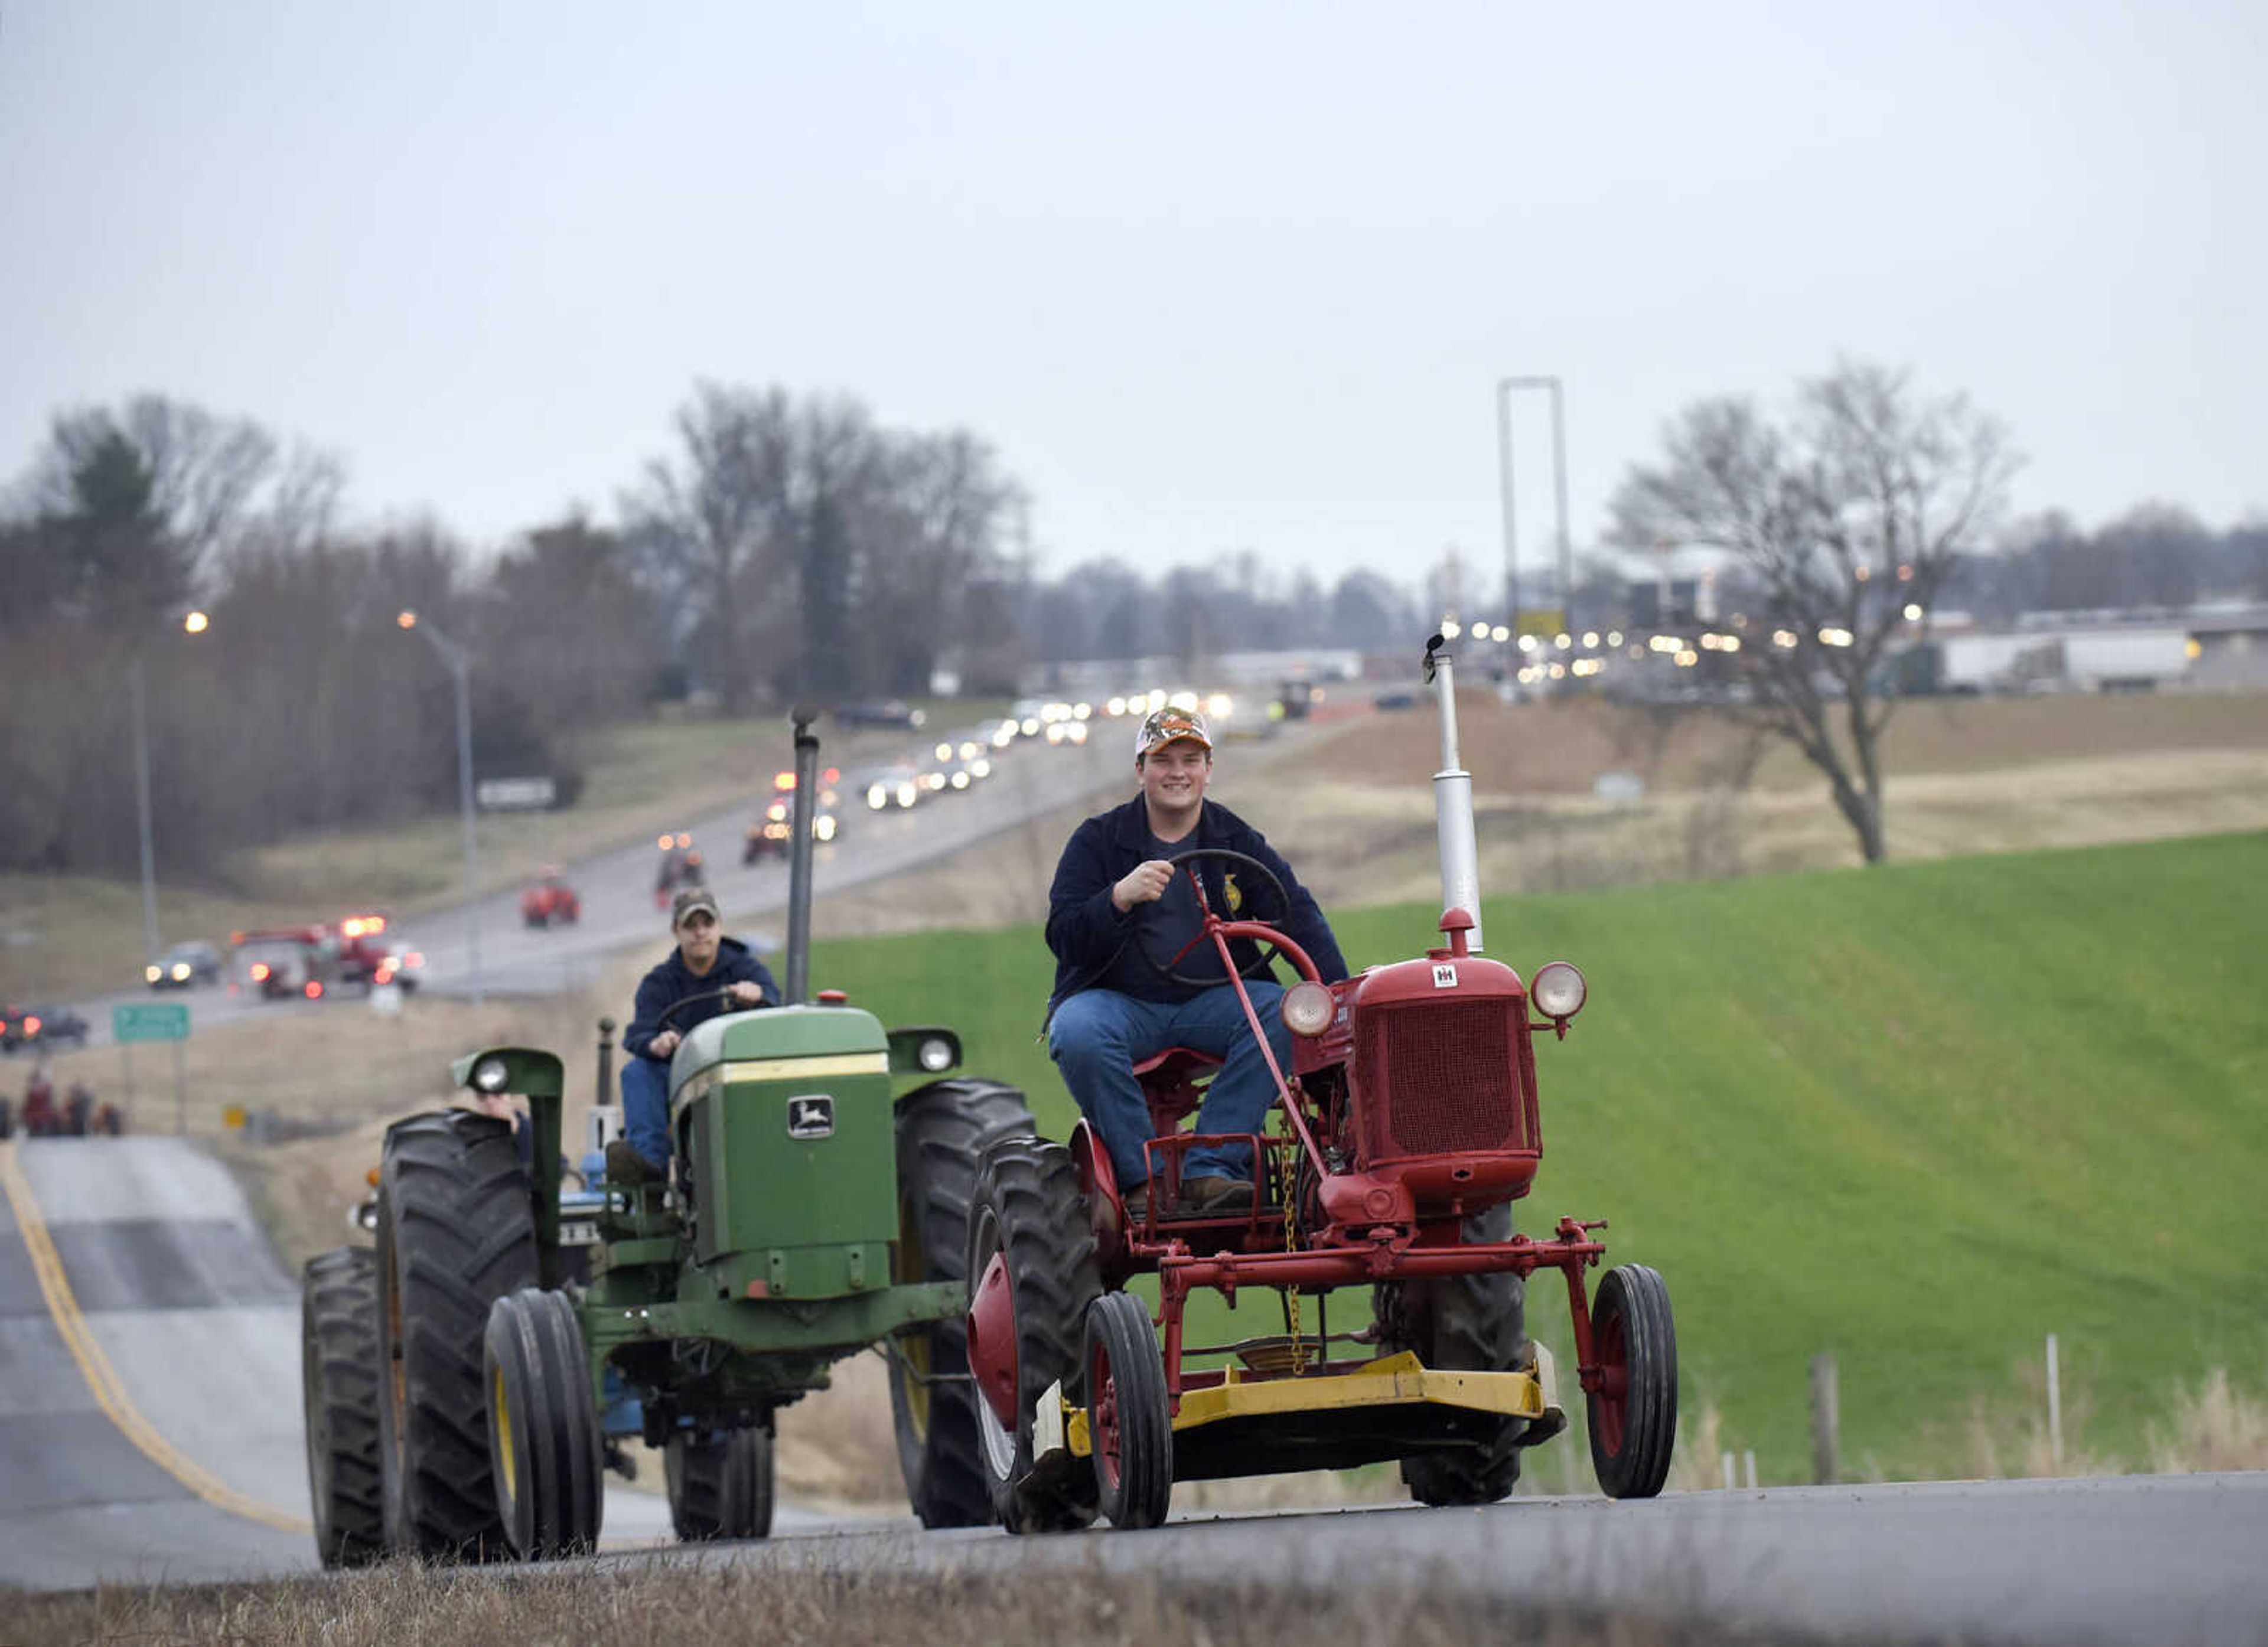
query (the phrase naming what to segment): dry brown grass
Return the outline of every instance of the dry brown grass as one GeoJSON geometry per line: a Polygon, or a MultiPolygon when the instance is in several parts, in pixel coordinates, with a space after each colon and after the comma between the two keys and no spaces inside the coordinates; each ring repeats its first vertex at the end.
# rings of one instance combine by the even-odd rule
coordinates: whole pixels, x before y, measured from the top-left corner
{"type": "Polygon", "coordinates": [[[2021,1371],[2014,1393],[1972,1396],[1962,1429],[1963,1469],[1975,1479],[2107,1476],[2140,1473],[2177,1474],[2268,1469],[2268,1385],[2257,1393],[2239,1388],[2224,1368],[2211,1368],[2195,1384],[2175,1386],[2169,1421],[2136,1431],[2126,1412],[2115,1407],[2106,1416],[2091,1380],[2066,1374],[2062,1393],[2060,1456],[2048,1423],[2044,1368],[2035,1364],[2021,1371]]]}
{"type": "MultiPolygon", "coordinates": [[[[2174,751],[2268,748],[2268,696],[2183,693],[2131,696],[1917,699],[1900,704],[1883,741],[1884,770],[1896,778],[1927,774],[1997,772],[2049,761],[2174,751]]],[[[1635,772],[1653,789],[1703,787],[1739,754],[1742,730],[1719,716],[1690,706],[1628,705],[1588,697],[1506,706],[1488,692],[1459,694],[1461,756],[1479,790],[1518,797],[1589,793],[1598,776],[1611,769],[1635,772]]],[[[1388,720],[1395,735],[1377,737],[1378,720],[1356,720],[1310,762],[1318,775],[1355,783],[1423,789],[1438,764],[1438,738],[1431,714],[1422,711],[1388,720]]],[[[1791,747],[1775,741],[1765,746],[1756,781],[1761,789],[1817,789],[1820,779],[1791,747]]]]}
{"type": "Polygon", "coordinates": [[[1458,1647],[1485,1641],[1521,1647],[1683,1647],[1686,1644],[1789,1643],[1814,1638],[1712,1622],[1686,1610],[1602,1612],[1563,1605],[1509,1605],[1474,1590],[1469,1575],[1421,1571],[1404,1582],[1338,1587],[1322,1596],[1285,1591],[1263,1576],[1245,1585],[1162,1582],[1155,1572],[1113,1573],[1100,1558],[1067,1571],[1052,1563],[1016,1570],[930,1548],[917,1570],[885,1550],[864,1561],[827,1543],[796,1541],[750,1560],[650,1557],[506,1574],[401,1564],[320,1579],[173,1588],[115,1586],[13,1602],[4,1639],[14,1647],[321,1643],[327,1647],[528,1646],[532,1643],[666,1643],[672,1647],[845,1647],[846,1643],[907,1643],[910,1647],[1001,1647],[1005,1643],[1078,1642],[1097,1647],[1274,1647],[1298,1633],[1320,1630],[1343,1647],[1458,1647]]]}

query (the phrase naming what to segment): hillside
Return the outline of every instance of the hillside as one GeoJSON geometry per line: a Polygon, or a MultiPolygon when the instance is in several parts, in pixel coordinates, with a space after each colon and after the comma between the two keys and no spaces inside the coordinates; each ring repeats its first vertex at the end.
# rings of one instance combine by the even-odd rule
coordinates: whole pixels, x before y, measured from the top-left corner
{"type": "MultiPolygon", "coordinates": [[[[1976,1435],[1996,1434],[2006,1467],[2026,1424],[2043,1424],[2038,1366],[2048,1332],[2063,1348],[2066,1449],[2142,1465],[2172,1384],[2221,1365],[2253,1386],[2268,1366],[2268,1232],[2257,1187],[2268,1180],[2268,1015],[2258,1000],[2257,933],[2268,929],[2268,835],[2252,835],[1490,901],[1484,913],[1492,951],[1522,969],[1562,956],[1587,968],[1593,1001],[1564,1044],[1539,1048],[1547,1157],[1523,1225],[1542,1231],[1562,1213],[1609,1217],[1612,1255],[1662,1268],[1676,1300],[1688,1409],[1720,1408],[1723,1447],[1756,1449],[1766,1481],[1806,1478],[1808,1365],[1822,1351],[1839,1358],[1845,1473],[1903,1476],[1973,1474],[1989,1465],[1976,1435]]],[[[1051,1133],[1067,1129],[1071,1109],[1035,1038],[1050,971],[1038,932],[1020,929],[821,945],[813,976],[895,1021],[946,1018],[963,1029],[972,1068],[1026,1085],[1051,1133]]],[[[1418,906],[1349,912],[1336,924],[1356,965],[1398,958],[1423,945],[1432,911],[1418,906]]],[[[1565,1301],[1537,1287],[1532,1329],[1567,1352],[1565,1301]]]]}

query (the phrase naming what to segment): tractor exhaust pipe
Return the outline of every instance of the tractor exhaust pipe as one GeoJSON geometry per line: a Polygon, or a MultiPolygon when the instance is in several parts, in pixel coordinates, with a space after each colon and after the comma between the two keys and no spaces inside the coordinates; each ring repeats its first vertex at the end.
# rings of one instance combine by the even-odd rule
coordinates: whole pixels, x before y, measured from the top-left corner
{"type": "Polygon", "coordinates": [[[1433,687],[1440,713],[1442,768],[1433,776],[1437,816],[1437,834],[1444,912],[1461,908],[1473,918],[1467,945],[1476,954],[1483,949],[1471,775],[1460,766],[1452,659],[1442,635],[1437,633],[1429,639],[1424,661],[1425,680],[1433,687]]]}
{"type": "Polygon", "coordinates": [[[807,1004],[814,846],[813,835],[820,740],[810,730],[818,711],[799,706],[792,710],[795,783],[791,804],[790,892],[785,979],[783,984],[784,1004],[797,1005],[807,1004]]]}

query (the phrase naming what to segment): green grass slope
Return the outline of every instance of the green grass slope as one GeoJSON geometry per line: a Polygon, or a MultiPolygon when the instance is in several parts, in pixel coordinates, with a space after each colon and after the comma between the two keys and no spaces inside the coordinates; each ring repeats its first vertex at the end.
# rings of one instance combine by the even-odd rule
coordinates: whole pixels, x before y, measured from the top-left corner
{"type": "MultiPolygon", "coordinates": [[[[1972,1411],[2014,1423],[2043,1408],[2038,1369],[2047,1333],[2060,1335],[2068,1447],[2139,1466],[2174,1383],[2221,1364],[2249,1382],[2268,1369],[2268,835],[2244,835],[1493,901],[1484,910],[1490,952],[1523,971],[1557,957],[1585,967],[1593,998],[1565,1042],[1537,1048],[1547,1154],[1521,1226],[1540,1234],[1562,1213],[1610,1219],[1610,1260],[1653,1263],[1668,1277],[1677,1314],[1687,1415],[1716,1405],[1725,1447],[1756,1449],[1765,1480],[1808,1479],[1808,1363],[1822,1351],[1838,1358],[1845,1474],[1941,1475],[1973,1468],[1972,1411]]],[[[813,976],[897,1022],[946,1018],[963,1030],[971,1068],[1024,1085],[1050,1136],[1063,1136],[1074,1114],[1035,1035],[1052,970],[1038,932],[1026,929],[820,945],[813,976]]],[[[1351,912],[1336,924],[1356,966],[1409,956],[1425,945],[1433,913],[1421,907],[1351,912]]],[[[1552,1276],[1532,1289],[1530,1327],[1568,1357],[1565,1293],[1552,1276]]]]}

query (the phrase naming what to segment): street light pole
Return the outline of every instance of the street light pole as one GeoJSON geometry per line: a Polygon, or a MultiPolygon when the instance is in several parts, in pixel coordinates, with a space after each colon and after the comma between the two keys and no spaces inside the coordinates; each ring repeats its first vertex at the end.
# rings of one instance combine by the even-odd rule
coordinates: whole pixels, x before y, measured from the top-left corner
{"type": "MultiPolygon", "coordinates": [[[[146,682],[144,658],[137,648],[129,668],[136,782],[141,884],[145,938],[145,961],[155,962],[160,951],[155,886],[153,829],[146,721],[146,682]]],[[[201,635],[210,626],[204,612],[193,609],[183,616],[181,628],[188,635],[201,635]]]]}
{"type": "Polygon", "coordinates": [[[1562,382],[1556,375],[1504,377],[1497,384],[1499,455],[1504,502],[1507,595],[1514,609],[1512,621],[1518,639],[1517,578],[1514,560],[1513,493],[1508,395],[1515,389],[1547,388],[1550,398],[1555,478],[1555,495],[1559,593],[1565,622],[1572,627],[1571,548],[1568,529],[1568,499],[1564,431],[1564,404],[1562,382]]]}
{"type": "Polygon", "coordinates": [[[401,629],[417,629],[434,645],[452,671],[455,695],[460,799],[465,843],[468,960],[471,996],[475,1007],[484,1004],[479,939],[477,856],[469,686],[471,658],[468,651],[413,611],[403,610],[396,620],[401,629]]]}
{"type": "Polygon", "coordinates": [[[130,671],[139,831],[141,884],[145,938],[145,962],[154,963],[160,954],[154,879],[154,853],[146,726],[144,659],[136,652],[130,671]]]}

